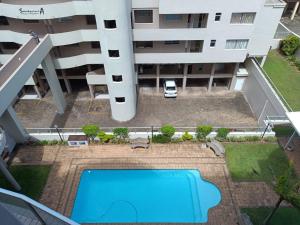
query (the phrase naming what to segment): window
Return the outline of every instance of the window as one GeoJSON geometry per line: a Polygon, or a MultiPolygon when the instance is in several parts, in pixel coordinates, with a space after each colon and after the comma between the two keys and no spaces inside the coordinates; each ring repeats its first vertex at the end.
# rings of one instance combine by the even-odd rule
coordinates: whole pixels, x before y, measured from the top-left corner
{"type": "Polygon", "coordinates": [[[231,22],[231,24],[253,24],[254,22],[254,18],[255,20],[256,13],[232,13],[231,22]]]}
{"type": "Polygon", "coordinates": [[[123,75],[112,75],[112,80],[115,82],[122,82],[123,81],[122,76],[123,75]]]}
{"type": "Polygon", "coordinates": [[[7,18],[3,16],[0,16],[0,25],[9,25],[7,18]]]}
{"type": "Polygon", "coordinates": [[[2,42],[2,45],[3,49],[10,49],[14,50],[15,49],[19,49],[20,45],[16,43],[12,42],[2,42]]]}
{"type": "Polygon", "coordinates": [[[39,23],[39,20],[23,20],[24,23],[39,23]]]}
{"type": "Polygon", "coordinates": [[[100,43],[96,41],[92,41],[94,42],[91,42],[91,47],[95,49],[99,49],[100,47],[100,43]]]}
{"type": "Polygon", "coordinates": [[[65,47],[80,47],[80,44],[79,43],[75,43],[73,44],[65,45],[65,47]]]}
{"type": "Polygon", "coordinates": [[[216,45],[216,40],[211,40],[210,45],[210,47],[215,47],[216,45]]]}
{"type": "Polygon", "coordinates": [[[153,10],[134,10],[134,13],[135,23],[153,23],[153,10]]]}
{"type": "Polygon", "coordinates": [[[125,101],[125,97],[116,97],[115,100],[117,103],[124,103],[125,101]]]}
{"type": "Polygon", "coordinates": [[[109,29],[113,29],[116,28],[116,20],[104,20],[104,22],[105,28],[109,29]]]}
{"type": "Polygon", "coordinates": [[[164,44],[167,45],[175,45],[180,44],[180,41],[165,41],[164,44]]]}
{"type": "Polygon", "coordinates": [[[224,48],[229,49],[246,49],[248,45],[249,40],[227,40],[226,43],[226,47],[224,48]]]}
{"type": "Polygon", "coordinates": [[[108,50],[109,56],[110,57],[119,57],[119,50],[108,50]]]}
{"type": "Polygon", "coordinates": [[[222,13],[216,13],[215,16],[215,21],[220,21],[221,19],[221,17],[222,13]]]}
{"type": "Polygon", "coordinates": [[[91,15],[87,15],[86,17],[86,21],[87,25],[96,25],[96,21],[95,16],[91,15]]]}
{"type": "Polygon", "coordinates": [[[169,14],[165,15],[165,20],[170,21],[175,21],[182,20],[182,15],[178,14],[169,14]]]}
{"type": "Polygon", "coordinates": [[[136,47],[137,48],[153,48],[153,42],[151,41],[137,41],[136,43],[135,41],[136,47]]]}
{"type": "Polygon", "coordinates": [[[62,17],[64,18],[59,18],[58,21],[60,23],[67,23],[72,22],[72,17],[62,17]]]}

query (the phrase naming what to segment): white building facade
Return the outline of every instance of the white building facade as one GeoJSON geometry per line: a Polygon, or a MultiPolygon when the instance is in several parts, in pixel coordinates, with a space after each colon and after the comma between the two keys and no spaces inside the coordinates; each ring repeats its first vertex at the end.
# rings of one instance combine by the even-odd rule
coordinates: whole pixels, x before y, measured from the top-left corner
{"type": "MultiPolygon", "coordinates": [[[[280,0],[178,0],[23,0],[1,0],[0,5],[0,64],[5,64],[19,47],[28,41],[29,31],[33,31],[41,37],[49,33],[53,47],[50,53],[62,88],[68,92],[89,89],[92,98],[109,98],[113,119],[120,121],[127,121],[135,117],[138,87],[145,85],[150,85],[158,91],[165,79],[175,79],[177,84],[184,91],[187,87],[200,86],[205,87],[209,91],[219,85],[231,90],[241,90],[247,75],[243,73],[243,62],[249,57],[263,57],[267,55],[284,8],[286,4],[280,0]]],[[[24,88],[24,92],[32,88],[42,96],[47,89],[47,84],[44,73],[39,66],[24,88]]]]}

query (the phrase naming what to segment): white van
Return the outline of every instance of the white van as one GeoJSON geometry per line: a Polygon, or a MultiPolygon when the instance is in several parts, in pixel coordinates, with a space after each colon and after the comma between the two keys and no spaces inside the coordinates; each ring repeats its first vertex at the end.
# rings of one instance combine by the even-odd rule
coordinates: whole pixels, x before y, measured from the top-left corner
{"type": "Polygon", "coordinates": [[[171,97],[177,97],[177,88],[176,84],[174,80],[166,80],[164,84],[164,95],[166,98],[171,97]]]}

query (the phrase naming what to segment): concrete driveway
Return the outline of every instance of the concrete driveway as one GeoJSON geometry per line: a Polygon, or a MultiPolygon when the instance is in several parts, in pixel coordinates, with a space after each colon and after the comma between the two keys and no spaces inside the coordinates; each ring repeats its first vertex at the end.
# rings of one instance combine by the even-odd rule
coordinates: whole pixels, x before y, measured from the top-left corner
{"type": "Polygon", "coordinates": [[[56,114],[56,109],[51,96],[47,96],[41,100],[21,100],[15,106],[16,111],[25,128],[48,128],[56,125],[67,128],[78,128],[89,123],[98,124],[103,127],[129,126],[130,127],[142,127],[159,126],[168,123],[178,127],[184,127],[195,126],[203,124],[209,124],[214,126],[227,127],[257,127],[257,122],[252,113],[250,108],[242,94],[225,91],[212,94],[182,95],[175,99],[165,99],[162,94],[156,95],[150,95],[146,93],[141,93],[138,100],[137,113],[134,119],[125,123],[120,123],[111,119],[110,105],[108,100],[98,100],[90,101],[88,97],[88,93],[76,93],[67,96],[67,108],[64,115],[60,115],[56,114]]]}

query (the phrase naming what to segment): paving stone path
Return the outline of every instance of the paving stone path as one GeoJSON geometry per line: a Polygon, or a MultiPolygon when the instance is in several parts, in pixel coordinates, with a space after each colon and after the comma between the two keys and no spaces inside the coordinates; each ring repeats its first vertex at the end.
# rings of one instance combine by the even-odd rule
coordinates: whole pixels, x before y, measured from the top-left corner
{"type": "Polygon", "coordinates": [[[273,206],[278,198],[269,186],[262,182],[232,182],[227,169],[225,159],[215,157],[212,151],[208,149],[201,149],[198,144],[168,144],[162,145],[156,144],[150,146],[149,150],[138,149],[132,150],[129,145],[112,145],[92,146],[80,148],[72,148],[64,146],[25,146],[21,147],[13,161],[13,164],[51,164],[52,168],[47,183],[40,200],[43,204],[68,216],[70,215],[75,197],[81,173],[85,169],[131,169],[135,168],[144,169],[198,169],[203,177],[217,185],[221,191],[222,195],[222,202],[216,207],[210,210],[208,224],[215,225],[233,225],[238,224],[239,218],[239,207],[248,207],[273,206]]]}

